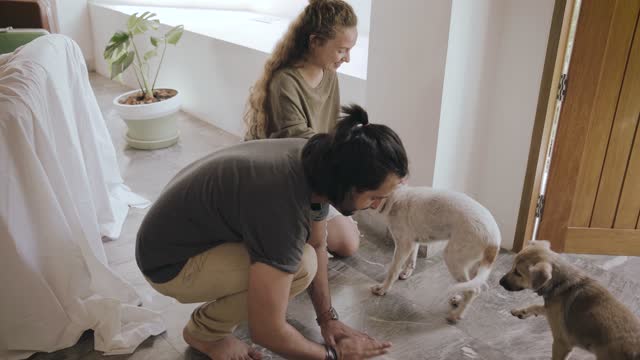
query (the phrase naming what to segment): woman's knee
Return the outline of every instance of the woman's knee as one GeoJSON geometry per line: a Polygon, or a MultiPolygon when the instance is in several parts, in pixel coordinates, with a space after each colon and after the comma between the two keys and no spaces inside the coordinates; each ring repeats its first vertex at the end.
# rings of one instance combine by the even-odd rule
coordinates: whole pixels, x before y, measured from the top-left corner
{"type": "Polygon", "coordinates": [[[343,237],[345,238],[338,239],[334,248],[332,249],[330,246],[329,250],[336,255],[342,257],[348,257],[352,256],[356,254],[359,248],[359,238],[355,237],[343,237]]]}
{"type": "Polygon", "coordinates": [[[342,216],[339,216],[329,221],[327,243],[328,241],[328,249],[334,254],[343,257],[353,256],[359,248],[360,240],[360,233],[356,222],[350,218],[342,216]]]}

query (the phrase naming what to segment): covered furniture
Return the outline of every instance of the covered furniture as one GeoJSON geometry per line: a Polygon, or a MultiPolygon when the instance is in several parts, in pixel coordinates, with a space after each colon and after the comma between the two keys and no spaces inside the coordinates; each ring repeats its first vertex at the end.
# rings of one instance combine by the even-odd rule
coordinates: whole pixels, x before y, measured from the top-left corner
{"type": "Polygon", "coordinates": [[[12,52],[16,50],[20,46],[24,45],[38,37],[43,36],[49,34],[49,32],[43,29],[22,29],[4,28],[0,28],[0,55],[12,52]]]}
{"type": "Polygon", "coordinates": [[[24,358],[37,351],[51,352],[74,345],[85,330],[94,329],[95,349],[110,354],[131,353],[147,337],[161,333],[165,328],[158,313],[145,309],[133,288],[109,268],[102,242],[102,237],[118,238],[130,206],[147,206],[148,202],[130,191],[124,184],[117,164],[115,150],[90,84],[83,57],[77,44],[63,35],[45,35],[10,53],[0,56],[0,349],[0,359],[24,358]]]}

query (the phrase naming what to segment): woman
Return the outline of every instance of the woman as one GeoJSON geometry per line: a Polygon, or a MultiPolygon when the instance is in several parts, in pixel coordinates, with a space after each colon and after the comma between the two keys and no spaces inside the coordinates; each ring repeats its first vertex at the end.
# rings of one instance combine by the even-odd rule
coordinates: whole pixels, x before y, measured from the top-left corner
{"type": "MultiPolygon", "coordinates": [[[[336,70],[343,62],[349,62],[351,49],[357,40],[357,17],[351,6],[342,0],[311,0],[309,4],[291,25],[287,32],[277,45],[271,57],[265,65],[263,74],[252,89],[245,118],[247,126],[246,140],[295,137],[308,138],[317,133],[327,133],[333,129],[338,118],[340,105],[338,80],[336,70]]],[[[335,208],[331,207],[327,218],[328,248],[331,253],[341,256],[351,256],[357,251],[359,244],[359,232],[356,223],[349,217],[342,216],[335,208]]]]}

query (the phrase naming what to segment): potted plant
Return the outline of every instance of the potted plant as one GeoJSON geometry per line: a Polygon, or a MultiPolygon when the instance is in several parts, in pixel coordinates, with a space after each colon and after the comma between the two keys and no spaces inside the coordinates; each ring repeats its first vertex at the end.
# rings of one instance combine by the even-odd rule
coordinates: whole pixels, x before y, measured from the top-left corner
{"type": "Polygon", "coordinates": [[[129,68],[133,69],[139,88],[117,96],[113,101],[118,113],[127,125],[128,130],[125,136],[128,144],[132,147],[140,149],[157,149],[167,147],[177,143],[179,136],[176,117],[181,105],[179,93],[173,89],[156,89],[155,86],[165,54],[168,45],[176,45],[182,36],[184,27],[180,25],[172,28],[162,37],[150,36],[147,49],[142,49],[140,40],[137,44],[133,39],[145,34],[150,30],[158,30],[160,20],[154,19],[155,14],[146,12],[138,16],[136,12],[128,18],[126,31],[117,31],[111,38],[104,52],[104,58],[110,66],[111,79],[118,77],[129,68]],[[154,73],[150,60],[159,55],[161,49],[160,59],[154,73]]]}

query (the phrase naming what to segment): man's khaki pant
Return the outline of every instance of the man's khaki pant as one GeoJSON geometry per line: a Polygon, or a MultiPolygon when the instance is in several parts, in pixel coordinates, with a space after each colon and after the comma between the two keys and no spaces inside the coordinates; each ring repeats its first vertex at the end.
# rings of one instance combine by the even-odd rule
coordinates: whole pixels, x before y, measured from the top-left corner
{"type": "MultiPolygon", "coordinates": [[[[181,271],[175,278],[165,283],[157,284],[149,281],[152,287],[163,295],[172,297],[183,303],[193,303],[206,302],[193,312],[186,328],[191,335],[203,341],[213,341],[221,339],[231,334],[239,323],[247,320],[248,314],[247,300],[248,280],[250,260],[246,247],[240,243],[227,243],[215,247],[205,252],[190,258],[181,271]]],[[[294,275],[290,294],[291,298],[304,291],[310,284],[315,276],[317,268],[317,259],[315,250],[309,245],[305,245],[299,270],[294,275]]]]}

